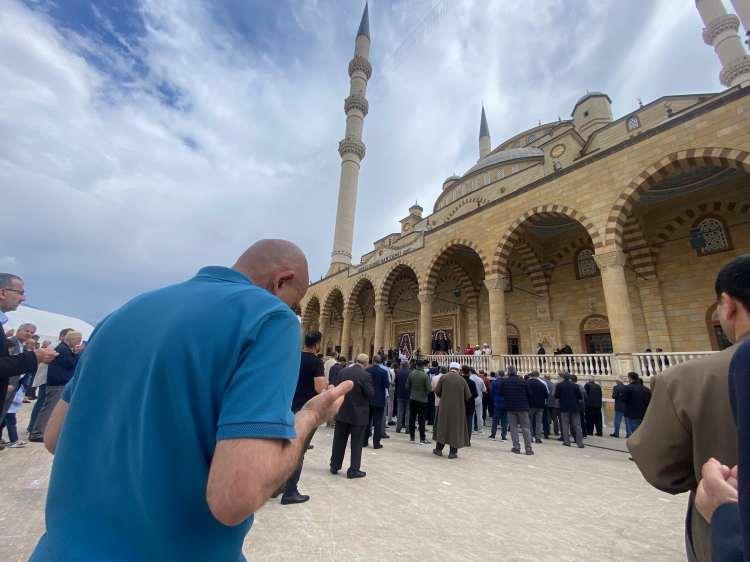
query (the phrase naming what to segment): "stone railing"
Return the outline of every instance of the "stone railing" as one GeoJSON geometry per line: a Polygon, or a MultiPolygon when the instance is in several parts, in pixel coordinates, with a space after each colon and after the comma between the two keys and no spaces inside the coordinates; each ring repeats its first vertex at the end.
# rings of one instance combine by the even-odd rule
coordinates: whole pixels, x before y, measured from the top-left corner
{"type": "Polygon", "coordinates": [[[430,362],[436,361],[439,366],[447,366],[452,362],[456,362],[462,365],[468,365],[479,371],[480,369],[489,373],[491,371],[492,357],[488,355],[467,355],[450,354],[446,355],[428,355],[424,358],[430,362]]]}
{"type": "Polygon", "coordinates": [[[562,371],[581,376],[595,375],[600,376],[613,376],[614,372],[612,363],[613,355],[607,354],[577,354],[555,355],[533,355],[501,355],[501,364],[506,368],[511,365],[515,367],[519,374],[523,375],[537,370],[541,375],[548,374],[555,375],[562,371]]]}
{"type": "Polygon", "coordinates": [[[643,377],[647,377],[659,374],[668,368],[691,360],[716,353],[715,351],[701,351],[699,352],[668,352],[646,353],[639,353],[633,354],[634,371],[643,377]]]}

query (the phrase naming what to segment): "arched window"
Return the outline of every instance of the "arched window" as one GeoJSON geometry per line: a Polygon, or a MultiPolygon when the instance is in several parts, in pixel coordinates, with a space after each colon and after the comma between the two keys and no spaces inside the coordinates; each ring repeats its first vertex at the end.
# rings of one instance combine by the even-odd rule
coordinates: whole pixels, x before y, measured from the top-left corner
{"type": "Polygon", "coordinates": [[[483,178],[483,185],[487,185],[491,182],[491,178],[490,174],[485,174],[483,178]]]}
{"type": "Polygon", "coordinates": [[[594,251],[589,248],[584,248],[577,253],[575,262],[576,266],[576,275],[578,279],[582,279],[587,278],[599,276],[599,270],[594,259],[594,251]]]}
{"type": "Polygon", "coordinates": [[[710,216],[699,219],[694,227],[693,232],[698,238],[698,243],[696,250],[699,257],[732,249],[727,227],[723,221],[717,217],[710,216]]]}

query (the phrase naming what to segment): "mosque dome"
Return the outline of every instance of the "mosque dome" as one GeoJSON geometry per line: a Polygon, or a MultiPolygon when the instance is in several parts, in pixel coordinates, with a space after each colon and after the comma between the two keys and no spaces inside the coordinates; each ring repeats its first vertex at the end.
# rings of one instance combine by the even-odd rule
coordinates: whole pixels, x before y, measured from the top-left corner
{"type": "Polygon", "coordinates": [[[541,149],[534,147],[523,147],[521,148],[513,148],[494,152],[481,159],[463,175],[466,176],[500,164],[516,160],[535,158],[544,158],[544,153],[541,149]]]}

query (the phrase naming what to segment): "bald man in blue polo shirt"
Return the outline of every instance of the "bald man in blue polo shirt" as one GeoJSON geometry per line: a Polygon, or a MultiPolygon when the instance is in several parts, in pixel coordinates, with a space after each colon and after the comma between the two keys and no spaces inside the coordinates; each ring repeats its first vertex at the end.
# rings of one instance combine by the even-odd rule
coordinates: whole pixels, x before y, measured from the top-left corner
{"type": "Polygon", "coordinates": [[[45,446],[55,455],[47,498],[46,530],[30,559],[34,562],[156,561],[243,562],[242,543],[253,522],[253,514],[288,478],[298,463],[307,435],[337,412],[352,384],[349,380],[314,397],[294,416],[290,409],[300,364],[300,324],[290,307],[298,302],[309,284],[305,255],[290,242],[264,239],[250,247],[232,267],[204,267],[190,280],[136,297],[106,318],[95,331],[45,431],[45,446]],[[209,336],[204,326],[213,327],[209,336]]]}

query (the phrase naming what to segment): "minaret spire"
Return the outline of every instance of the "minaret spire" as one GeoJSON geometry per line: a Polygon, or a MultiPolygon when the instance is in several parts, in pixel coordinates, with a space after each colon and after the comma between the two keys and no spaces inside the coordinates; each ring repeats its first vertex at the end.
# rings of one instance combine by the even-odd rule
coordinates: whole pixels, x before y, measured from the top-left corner
{"type": "Polygon", "coordinates": [[[355,40],[355,54],[348,67],[350,79],[350,95],[345,99],[346,127],[344,139],[339,143],[339,153],[342,159],[333,247],[331,264],[328,271],[328,276],[346,269],[351,265],[354,225],[360,164],[365,155],[365,146],[362,140],[362,135],[364,119],[368,112],[368,102],[366,98],[366,87],[372,73],[372,69],[369,59],[370,38],[368,6],[366,2],[355,40]]]}
{"type": "Polygon", "coordinates": [[[490,134],[485,112],[484,105],[482,104],[481,118],[480,122],[479,139],[479,159],[483,158],[489,154],[491,150],[491,143],[490,134]]]}

